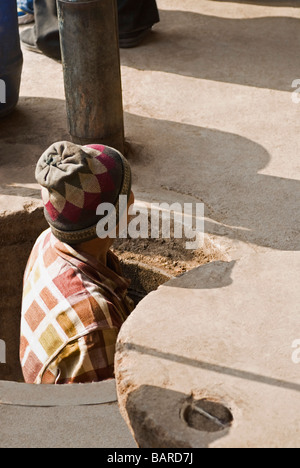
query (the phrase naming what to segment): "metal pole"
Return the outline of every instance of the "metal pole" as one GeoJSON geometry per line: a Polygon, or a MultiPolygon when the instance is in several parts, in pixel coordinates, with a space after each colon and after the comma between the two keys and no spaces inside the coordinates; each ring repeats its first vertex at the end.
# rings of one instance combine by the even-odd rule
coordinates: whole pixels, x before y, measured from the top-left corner
{"type": "Polygon", "coordinates": [[[93,143],[101,143],[115,148],[124,153],[124,126],[119,47],[117,5],[115,0],[58,0],[58,15],[66,99],[68,121],[70,134],[74,143],[82,144],[93,143]]]}
{"type": "Polygon", "coordinates": [[[23,60],[20,44],[17,14],[17,6],[15,0],[0,0],[0,117],[5,116],[13,110],[17,104],[19,97],[19,93],[23,60]]]}

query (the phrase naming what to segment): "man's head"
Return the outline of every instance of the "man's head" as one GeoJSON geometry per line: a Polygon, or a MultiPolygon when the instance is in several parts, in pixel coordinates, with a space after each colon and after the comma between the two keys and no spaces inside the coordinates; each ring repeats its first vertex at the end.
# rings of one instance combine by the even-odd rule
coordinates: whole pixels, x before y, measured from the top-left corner
{"type": "MultiPolygon", "coordinates": [[[[130,198],[131,190],[131,171],[127,160],[115,149],[101,145],[79,146],[69,142],[59,142],[52,145],[42,156],[37,164],[36,173],[37,182],[42,186],[42,194],[45,210],[45,217],[51,227],[53,233],[60,241],[73,245],[80,244],[97,238],[96,227],[101,218],[96,212],[99,205],[105,203],[114,206],[117,216],[119,212],[118,207],[120,194],[130,198]]],[[[116,224],[120,221],[116,218],[116,224]]]]}

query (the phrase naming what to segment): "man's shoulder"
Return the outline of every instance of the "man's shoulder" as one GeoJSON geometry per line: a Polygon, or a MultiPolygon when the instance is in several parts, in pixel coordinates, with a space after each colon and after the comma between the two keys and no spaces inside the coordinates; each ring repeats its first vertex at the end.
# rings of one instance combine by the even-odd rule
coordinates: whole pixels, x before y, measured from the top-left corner
{"type": "Polygon", "coordinates": [[[38,249],[42,246],[45,247],[47,243],[50,243],[51,236],[52,236],[51,230],[49,227],[47,230],[43,231],[37,239],[33,247],[33,251],[38,249]]]}

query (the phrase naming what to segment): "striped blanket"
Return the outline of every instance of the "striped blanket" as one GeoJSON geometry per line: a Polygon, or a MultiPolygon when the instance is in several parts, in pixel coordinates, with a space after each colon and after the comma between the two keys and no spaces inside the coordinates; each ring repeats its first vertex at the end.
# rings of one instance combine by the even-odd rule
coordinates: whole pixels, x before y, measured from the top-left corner
{"type": "Polygon", "coordinates": [[[109,251],[107,266],[98,263],[94,258],[76,251],[68,245],[59,242],[48,229],[38,239],[33,249],[25,272],[21,324],[20,358],[25,382],[39,384],[54,384],[81,383],[104,380],[114,377],[114,359],[116,339],[120,328],[134,307],[127,295],[129,281],[122,277],[119,261],[113,253],[109,251]]]}

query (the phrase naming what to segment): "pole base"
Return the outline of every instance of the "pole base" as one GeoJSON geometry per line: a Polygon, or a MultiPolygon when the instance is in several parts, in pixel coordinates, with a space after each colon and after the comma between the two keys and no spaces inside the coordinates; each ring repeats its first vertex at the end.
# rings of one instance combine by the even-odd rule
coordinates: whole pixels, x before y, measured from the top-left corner
{"type": "Polygon", "coordinates": [[[71,141],[74,143],[82,146],[87,145],[94,144],[98,144],[108,146],[113,148],[117,150],[123,154],[124,156],[125,148],[125,141],[123,137],[118,133],[117,134],[109,136],[103,137],[89,137],[89,138],[70,135],[71,137],[71,141]]]}

